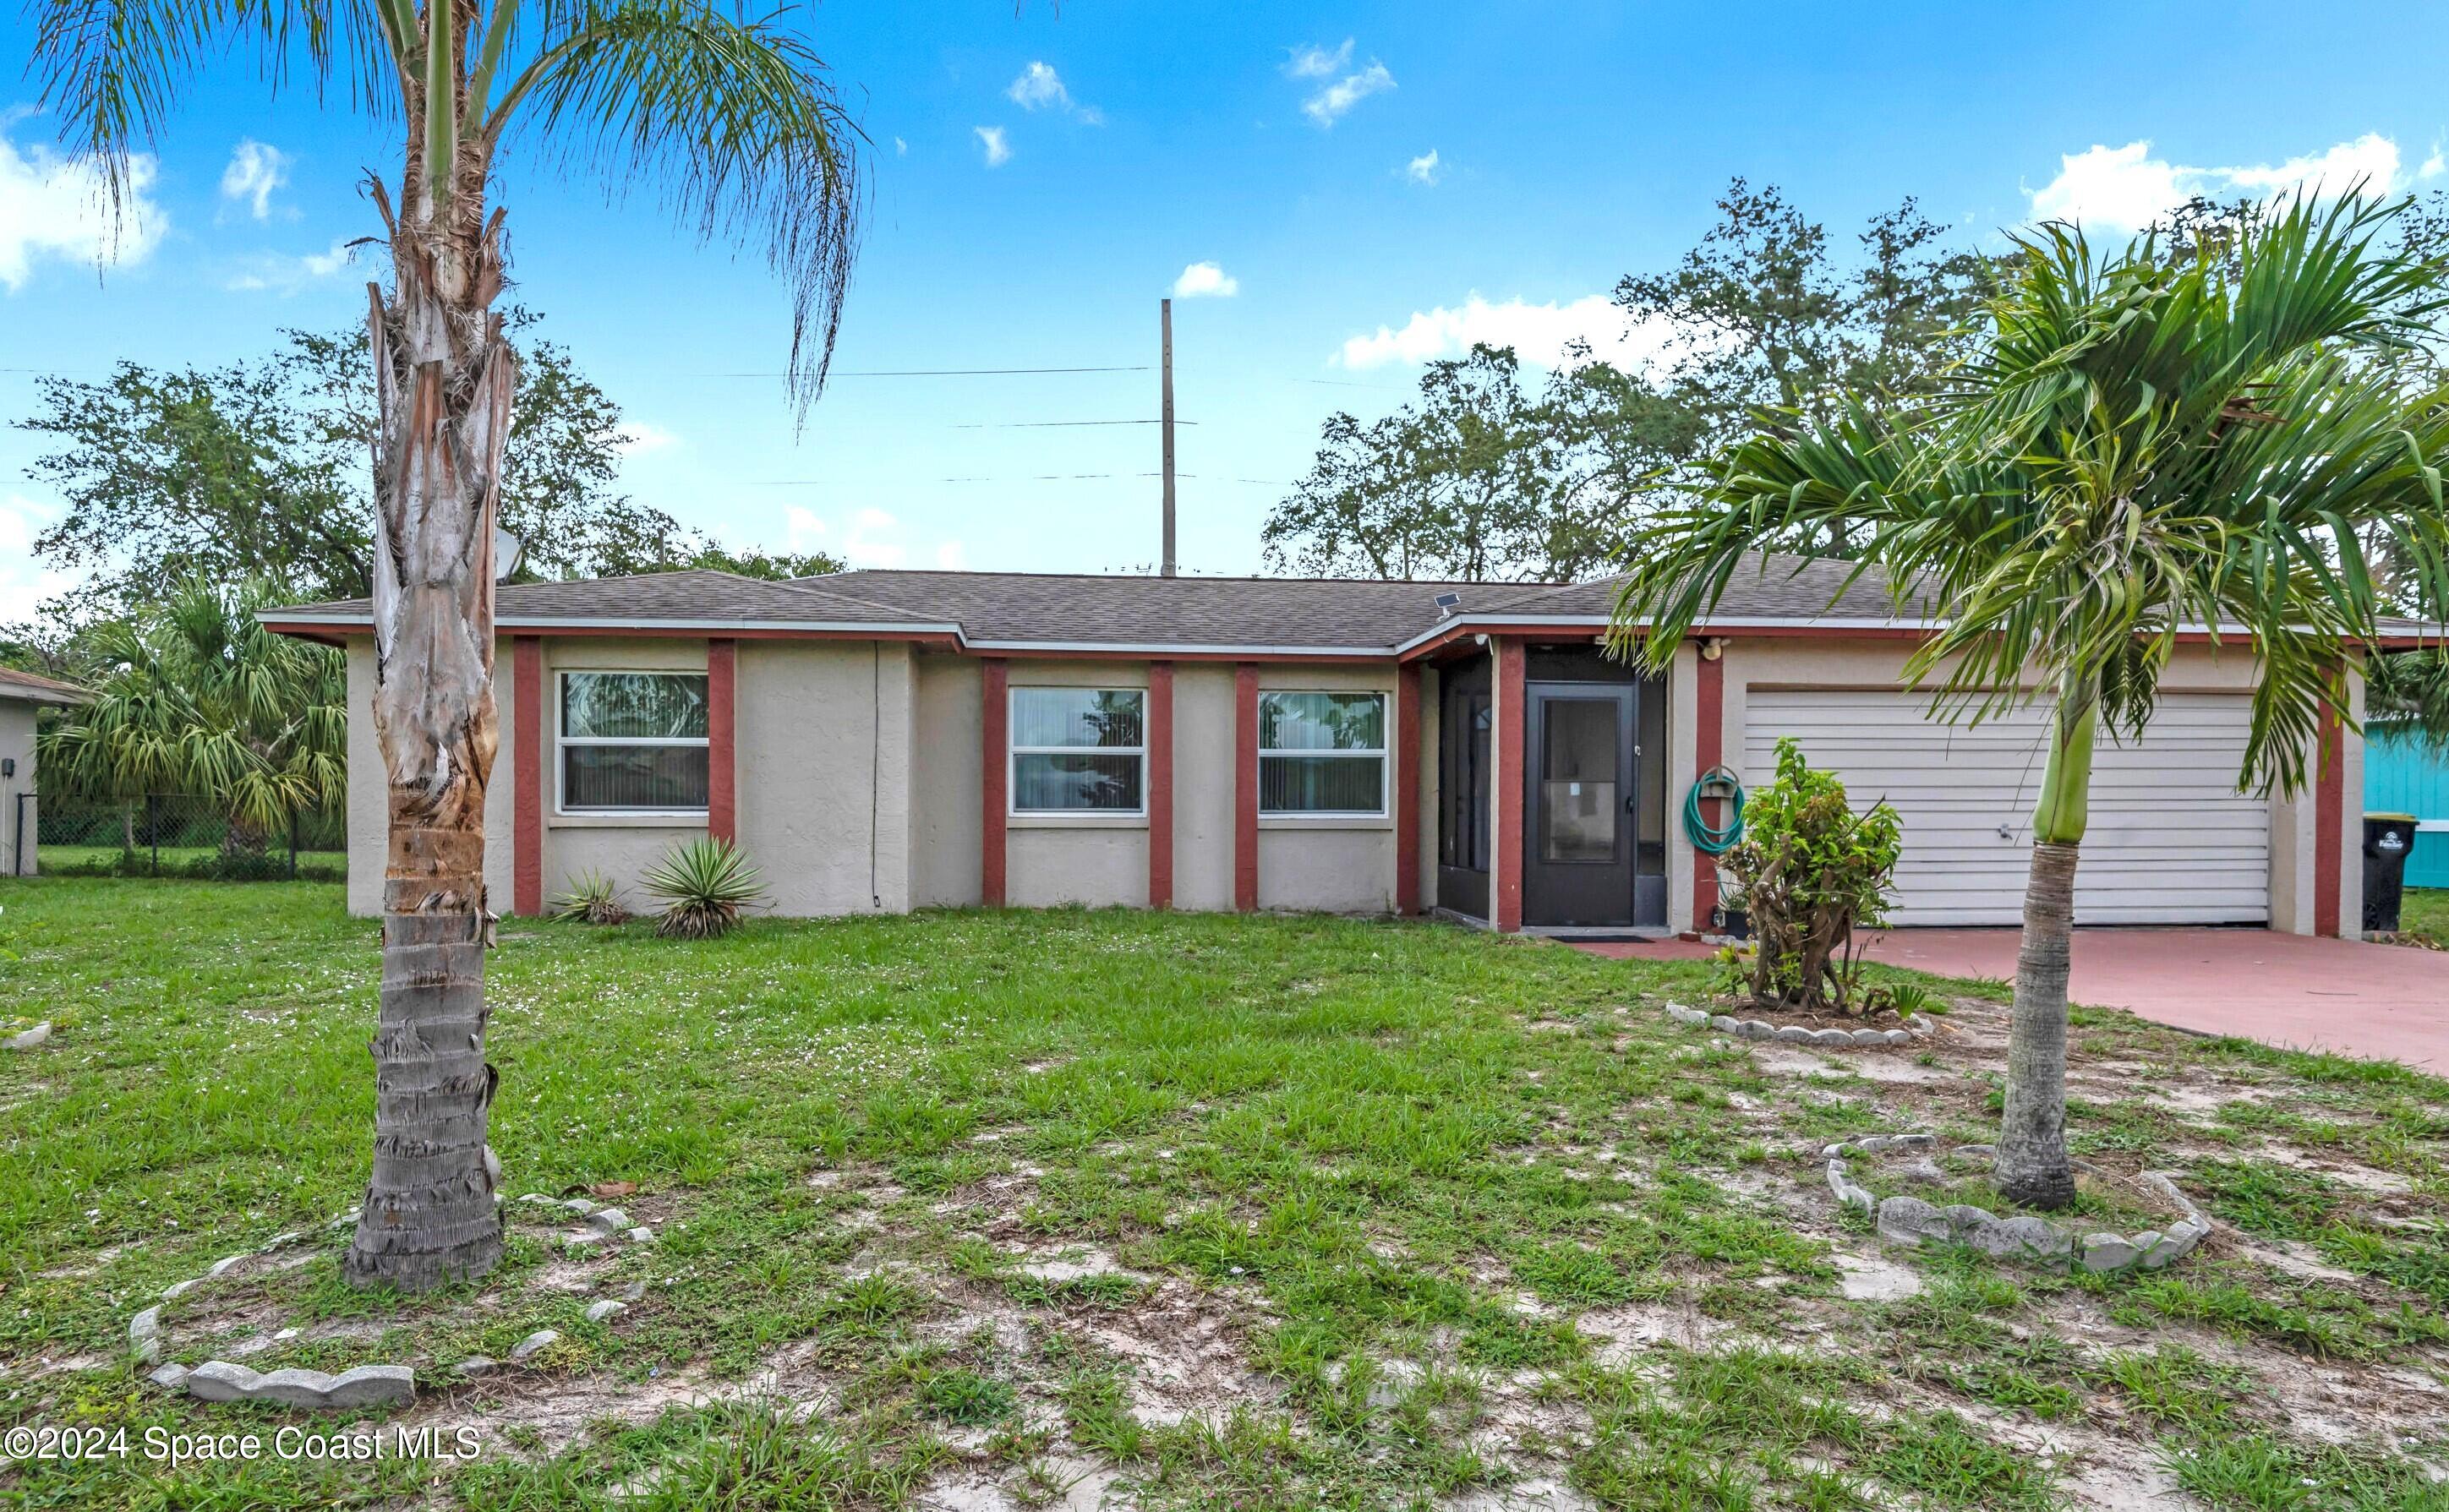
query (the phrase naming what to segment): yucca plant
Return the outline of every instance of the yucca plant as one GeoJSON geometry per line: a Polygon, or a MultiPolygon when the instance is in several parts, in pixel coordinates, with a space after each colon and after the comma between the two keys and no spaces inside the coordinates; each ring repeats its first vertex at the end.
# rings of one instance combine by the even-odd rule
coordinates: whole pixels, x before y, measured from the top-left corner
{"type": "Polygon", "coordinates": [[[627,922],[633,916],[619,900],[617,885],[602,871],[590,869],[569,877],[565,890],[550,900],[550,917],[564,921],[607,926],[616,926],[627,922]]]}
{"type": "Polygon", "coordinates": [[[708,939],[725,934],[737,924],[742,909],[756,906],[764,895],[760,872],[726,840],[708,836],[682,844],[640,880],[646,891],[665,903],[657,921],[657,934],[669,938],[708,939]]]}

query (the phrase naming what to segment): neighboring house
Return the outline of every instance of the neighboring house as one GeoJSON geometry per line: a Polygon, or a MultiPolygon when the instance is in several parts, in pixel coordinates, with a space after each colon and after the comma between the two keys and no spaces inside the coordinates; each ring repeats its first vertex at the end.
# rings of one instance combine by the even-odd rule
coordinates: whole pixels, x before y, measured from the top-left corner
{"type": "Polygon", "coordinates": [[[0,842],[7,875],[27,876],[37,874],[38,829],[35,734],[39,709],[85,702],[91,695],[75,685],[0,666],[0,842]]]}
{"type": "Polygon", "coordinates": [[[2449,889],[2449,751],[2414,737],[2382,737],[2367,745],[2362,804],[2366,813],[2412,813],[2418,820],[2415,843],[2406,860],[2403,880],[2406,887],[2449,889]]]}
{"type": "MultiPolygon", "coordinates": [[[[1772,776],[1776,737],[1792,734],[1862,802],[1886,797],[1904,817],[1898,923],[2017,924],[2043,740],[2037,713],[1961,728],[1932,722],[1899,671],[1922,623],[1897,621],[1883,589],[1860,584],[1828,607],[1850,565],[1778,557],[1764,573],[1742,572],[1664,679],[1641,679],[1599,649],[1616,586],[856,571],[778,584],[706,571],[501,587],[497,596],[500,748],[487,802],[489,887],[499,907],[531,914],[577,872],[596,868],[627,885],[676,842],[707,833],[732,837],[761,868],[779,913],[822,915],[986,903],[1449,913],[1504,930],[1686,930],[1709,923],[1718,878],[1680,823],[1695,775],[1724,762],[1754,787],[1772,776]]],[[[2314,788],[2289,799],[2236,792],[2254,662],[2249,647],[2194,636],[2177,650],[2150,735],[2130,750],[2103,738],[2077,897],[2081,923],[2260,923],[2300,934],[2354,932],[2362,856],[2343,794],[2362,792],[2362,743],[2343,727],[2314,788]]],[[[374,673],[368,604],[359,601],[271,610],[269,624],[349,649],[351,908],[378,908],[386,804],[368,709],[374,673]]]]}

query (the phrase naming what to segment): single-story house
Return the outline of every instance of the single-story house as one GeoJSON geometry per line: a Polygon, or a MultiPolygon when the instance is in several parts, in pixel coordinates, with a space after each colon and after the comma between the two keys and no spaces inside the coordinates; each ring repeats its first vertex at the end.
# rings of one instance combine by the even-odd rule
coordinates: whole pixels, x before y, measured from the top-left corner
{"type": "Polygon", "coordinates": [[[71,683],[0,666],[0,839],[5,839],[6,876],[31,876],[38,871],[38,794],[35,737],[39,710],[86,702],[92,695],[71,683]]]}
{"type": "MultiPolygon", "coordinates": [[[[1861,801],[1887,798],[1903,815],[1899,924],[2018,924],[2044,737],[2037,710],[1968,728],[1932,720],[1899,669],[1927,622],[1900,621],[1882,587],[1860,583],[1831,602],[1846,565],[1780,557],[1742,573],[1664,677],[1644,677],[1601,651],[1616,584],[1445,583],[862,570],[782,583],[703,571],[504,586],[497,595],[499,751],[487,801],[489,891],[525,914],[588,870],[629,884],[677,842],[707,833],[732,838],[761,869],[777,913],[824,915],[983,904],[1443,913],[1502,930],[1624,933],[1707,928],[1718,898],[1714,863],[1688,842],[1683,815],[1697,776],[1724,764],[1753,787],[1772,777],[1777,738],[1793,735],[1861,801]]],[[[2252,923],[2297,933],[2354,933],[2362,852],[2343,795],[2362,791],[2361,741],[2334,721],[2313,787],[2289,798],[2236,791],[2255,662],[2248,645],[2195,635],[2178,649],[2148,736],[2130,748],[2103,740],[2078,890],[2079,923],[2252,923]]],[[[350,907],[376,910],[383,865],[384,777],[365,711],[375,678],[368,606],[362,600],[268,611],[274,627],[348,648],[350,907]]]]}

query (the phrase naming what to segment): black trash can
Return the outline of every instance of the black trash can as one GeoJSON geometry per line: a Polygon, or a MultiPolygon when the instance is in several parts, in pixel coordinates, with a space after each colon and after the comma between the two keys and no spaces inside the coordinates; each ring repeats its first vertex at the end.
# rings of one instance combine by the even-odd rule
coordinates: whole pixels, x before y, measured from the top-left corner
{"type": "Polygon", "coordinates": [[[2416,835],[2417,819],[2410,814],[2370,813],[2364,814],[2362,913],[2362,927],[2365,932],[2396,932],[2400,927],[2404,868],[2416,835]]]}

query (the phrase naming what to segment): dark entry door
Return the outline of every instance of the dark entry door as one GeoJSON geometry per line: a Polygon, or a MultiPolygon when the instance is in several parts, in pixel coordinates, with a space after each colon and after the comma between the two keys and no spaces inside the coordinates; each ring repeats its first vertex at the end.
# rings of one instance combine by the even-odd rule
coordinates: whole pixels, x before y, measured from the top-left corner
{"type": "Polygon", "coordinates": [[[1636,756],[1637,684],[1534,683],[1526,688],[1531,750],[1526,764],[1528,833],[1524,836],[1524,923],[1551,927],[1629,927],[1636,924],[1636,820],[1640,813],[1636,756]]]}

